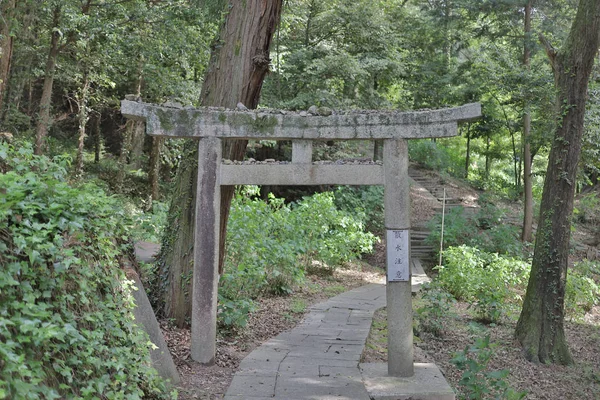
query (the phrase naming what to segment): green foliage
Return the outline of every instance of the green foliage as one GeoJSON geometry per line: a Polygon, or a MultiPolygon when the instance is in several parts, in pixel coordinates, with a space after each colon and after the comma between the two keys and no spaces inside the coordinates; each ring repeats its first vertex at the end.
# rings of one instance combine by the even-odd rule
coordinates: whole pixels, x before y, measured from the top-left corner
{"type": "Polygon", "coordinates": [[[334,193],[335,197],[335,203],[338,209],[352,214],[363,221],[367,230],[374,233],[383,232],[384,228],[383,198],[384,186],[339,186],[334,193]]]}
{"type": "Polygon", "coordinates": [[[290,311],[297,314],[306,312],[307,304],[305,300],[301,299],[293,299],[290,305],[290,311]]]}
{"type": "Polygon", "coordinates": [[[21,399],[91,399],[102,398],[119,399],[168,398],[166,387],[151,367],[149,351],[151,345],[146,334],[134,325],[132,288],[118,262],[122,253],[127,250],[128,233],[123,222],[127,219],[116,198],[107,196],[92,184],[73,186],[66,181],[66,171],[70,161],[67,157],[46,158],[34,156],[30,145],[16,149],[0,143],[0,164],[6,172],[0,176],[0,185],[3,195],[0,199],[0,263],[3,267],[0,272],[0,398],[21,399]]]}
{"type": "Polygon", "coordinates": [[[129,209],[126,210],[133,220],[131,230],[131,234],[134,240],[147,241],[156,243],[160,242],[166,222],[168,209],[168,203],[164,202],[154,201],[152,203],[152,210],[145,212],[131,204],[127,204],[129,209]]]}
{"type": "Polygon", "coordinates": [[[565,307],[566,313],[575,319],[582,319],[587,312],[600,303],[600,262],[585,260],[574,265],[568,272],[567,277],[565,300],[565,307]]]}
{"type": "Polygon", "coordinates": [[[457,166],[454,166],[451,156],[446,147],[441,147],[437,145],[437,143],[429,139],[424,139],[420,140],[412,140],[408,142],[409,150],[409,159],[412,161],[420,164],[431,170],[449,172],[455,170],[457,166]]]}
{"type": "MultiPolygon", "coordinates": [[[[519,294],[524,291],[528,278],[530,267],[528,263],[521,260],[483,251],[477,248],[462,245],[457,247],[450,247],[444,251],[444,265],[438,268],[437,282],[459,300],[465,301],[475,308],[480,320],[486,322],[498,322],[505,315],[520,306],[522,300],[519,294]]],[[[575,264],[568,272],[567,277],[565,300],[566,314],[575,319],[580,319],[595,306],[600,304],[600,262],[587,260],[575,264]]]]}
{"type": "Polygon", "coordinates": [[[443,289],[436,283],[428,283],[422,287],[421,294],[421,304],[414,309],[419,331],[429,332],[438,337],[443,336],[447,319],[451,314],[451,307],[456,302],[452,295],[443,289]]]}
{"type": "MultiPolygon", "coordinates": [[[[519,237],[519,229],[515,226],[500,223],[504,213],[491,203],[483,202],[482,207],[474,218],[467,217],[463,208],[459,207],[452,209],[446,214],[444,224],[444,248],[463,245],[480,248],[484,252],[500,254],[521,259],[525,253],[525,248],[519,237]]],[[[436,249],[439,245],[441,230],[441,215],[437,215],[429,224],[431,232],[427,239],[427,243],[434,245],[436,249]]]]}
{"type": "Polygon", "coordinates": [[[307,197],[295,204],[287,205],[284,201],[271,195],[266,202],[256,198],[258,187],[245,187],[245,192],[238,192],[233,201],[228,226],[228,244],[224,275],[220,278],[221,294],[220,319],[224,325],[243,326],[244,322],[240,310],[248,300],[264,293],[283,295],[291,293],[295,285],[302,282],[306,269],[316,264],[329,271],[341,264],[372,250],[372,245],[376,239],[371,233],[365,233],[363,222],[350,214],[335,207],[333,193],[322,193],[307,197]],[[232,312],[240,314],[233,316],[227,315],[232,312]]]}
{"type": "Polygon", "coordinates": [[[577,221],[583,223],[592,223],[600,220],[599,214],[600,212],[600,196],[596,193],[589,193],[582,196],[577,202],[577,206],[574,208],[573,213],[577,221]]]}
{"type": "Polygon", "coordinates": [[[488,365],[493,355],[497,345],[490,342],[490,335],[476,338],[474,343],[466,347],[463,351],[455,353],[450,362],[463,372],[459,383],[464,394],[458,398],[462,399],[477,400],[488,399],[519,400],[525,398],[528,392],[518,392],[508,386],[506,379],[510,372],[506,369],[502,370],[489,370],[488,365]]]}
{"type": "Polygon", "coordinates": [[[444,265],[438,268],[438,280],[441,285],[458,299],[466,301],[475,307],[479,318],[486,322],[498,322],[503,315],[510,310],[511,305],[518,305],[521,299],[515,291],[516,288],[523,289],[527,281],[530,268],[526,262],[513,258],[503,257],[495,253],[487,253],[479,249],[463,245],[458,247],[450,247],[444,251],[444,265]]]}
{"type": "MultiPolygon", "coordinates": [[[[444,248],[458,246],[462,244],[469,243],[477,236],[477,230],[472,220],[467,218],[462,207],[456,207],[447,211],[444,220],[444,248]]],[[[434,249],[439,246],[441,233],[441,214],[438,215],[427,224],[431,232],[426,240],[428,244],[434,245],[434,249]]]]}
{"type": "Polygon", "coordinates": [[[237,329],[245,327],[247,323],[248,314],[256,310],[254,302],[250,299],[243,298],[231,300],[219,293],[218,306],[218,324],[226,329],[237,329]]]}

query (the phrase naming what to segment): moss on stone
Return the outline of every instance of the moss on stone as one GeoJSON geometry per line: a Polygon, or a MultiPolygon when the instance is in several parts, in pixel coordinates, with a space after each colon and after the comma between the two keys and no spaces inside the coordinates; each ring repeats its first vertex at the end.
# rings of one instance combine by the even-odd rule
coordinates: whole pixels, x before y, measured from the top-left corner
{"type": "Polygon", "coordinates": [[[171,119],[170,113],[162,109],[158,108],[156,110],[156,114],[159,120],[162,129],[166,131],[169,131],[173,129],[174,125],[171,119]]]}

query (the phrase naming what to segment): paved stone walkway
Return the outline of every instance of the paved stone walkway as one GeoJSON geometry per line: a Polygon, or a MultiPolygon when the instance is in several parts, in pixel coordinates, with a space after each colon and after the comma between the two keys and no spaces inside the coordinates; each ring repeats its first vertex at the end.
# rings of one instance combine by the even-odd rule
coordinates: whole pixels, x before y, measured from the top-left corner
{"type": "Polygon", "coordinates": [[[242,361],[225,396],[225,400],[237,400],[241,399],[256,400],[276,399],[285,400],[369,400],[369,396],[363,383],[358,365],[369,332],[374,311],[386,305],[385,286],[380,284],[370,284],[344,293],[312,307],[310,312],[296,328],[278,335],[253,351],[242,361]]]}

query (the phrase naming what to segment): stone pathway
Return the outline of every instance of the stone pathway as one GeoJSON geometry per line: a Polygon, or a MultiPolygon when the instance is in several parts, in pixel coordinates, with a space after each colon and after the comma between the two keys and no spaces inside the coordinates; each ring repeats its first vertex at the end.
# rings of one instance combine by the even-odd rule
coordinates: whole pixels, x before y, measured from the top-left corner
{"type": "Polygon", "coordinates": [[[237,400],[241,399],[256,400],[276,399],[285,400],[369,400],[359,369],[359,362],[369,332],[374,311],[384,306],[386,301],[385,286],[380,284],[370,284],[339,295],[312,307],[310,312],[296,328],[278,335],[253,351],[242,361],[225,396],[225,400],[237,400]]]}

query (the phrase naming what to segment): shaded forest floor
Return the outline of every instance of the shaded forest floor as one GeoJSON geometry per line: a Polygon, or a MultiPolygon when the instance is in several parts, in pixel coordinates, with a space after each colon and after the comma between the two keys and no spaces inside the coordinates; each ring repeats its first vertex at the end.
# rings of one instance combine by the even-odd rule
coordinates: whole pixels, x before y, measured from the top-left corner
{"type": "MultiPolygon", "coordinates": [[[[528,392],[526,399],[537,400],[561,400],[565,399],[582,400],[600,399],[600,307],[596,308],[586,316],[586,321],[581,323],[567,321],[565,325],[567,338],[571,352],[576,362],[573,366],[534,364],[526,361],[519,344],[513,337],[516,321],[507,321],[494,326],[483,326],[476,324],[472,312],[465,303],[457,303],[453,308],[454,316],[447,319],[443,334],[436,336],[430,333],[422,332],[415,339],[415,362],[433,362],[440,368],[450,385],[460,393],[465,394],[460,382],[462,373],[450,361],[455,353],[460,352],[473,343],[475,339],[489,334],[492,343],[496,346],[491,359],[487,367],[487,371],[507,369],[510,373],[506,380],[513,389],[528,392]]],[[[387,336],[385,308],[376,312],[371,331],[363,357],[363,362],[387,362],[386,346],[387,336]]]]}
{"type": "MultiPolygon", "coordinates": [[[[436,336],[426,332],[419,332],[415,339],[415,362],[434,362],[439,366],[450,384],[460,394],[462,390],[460,386],[461,372],[450,361],[456,352],[464,351],[476,338],[489,334],[495,347],[487,370],[507,369],[511,373],[505,380],[516,390],[528,392],[527,399],[600,399],[600,307],[594,307],[582,322],[566,321],[567,337],[572,354],[577,363],[573,366],[536,365],[526,361],[517,342],[513,338],[516,316],[492,326],[476,325],[473,311],[464,303],[457,302],[445,320],[442,334],[436,336]]],[[[290,329],[300,321],[311,305],[348,290],[372,282],[384,283],[385,246],[379,242],[373,254],[366,257],[364,262],[353,263],[337,269],[331,276],[308,274],[304,284],[288,297],[267,297],[256,300],[257,310],[251,314],[247,326],[242,330],[235,332],[219,332],[215,366],[202,366],[192,361],[189,356],[190,330],[171,327],[165,320],[160,324],[183,381],[179,388],[179,399],[222,399],[241,360],[257,346],[281,332],[290,329]]],[[[363,357],[363,362],[385,362],[387,358],[386,345],[387,336],[385,308],[376,312],[371,331],[363,357]]],[[[411,224],[422,224],[432,218],[439,203],[420,186],[411,187],[412,207],[411,224]]],[[[478,192],[457,180],[442,179],[431,171],[422,171],[441,181],[452,197],[461,198],[467,207],[476,206],[478,192]]],[[[573,235],[574,241],[571,261],[580,260],[589,256],[591,247],[586,244],[593,240],[594,231],[579,226],[573,235]]],[[[520,223],[520,205],[506,201],[502,207],[506,211],[503,223],[516,225],[520,223]]],[[[598,254],[595,246],[592,253],[598,254]]]]}

